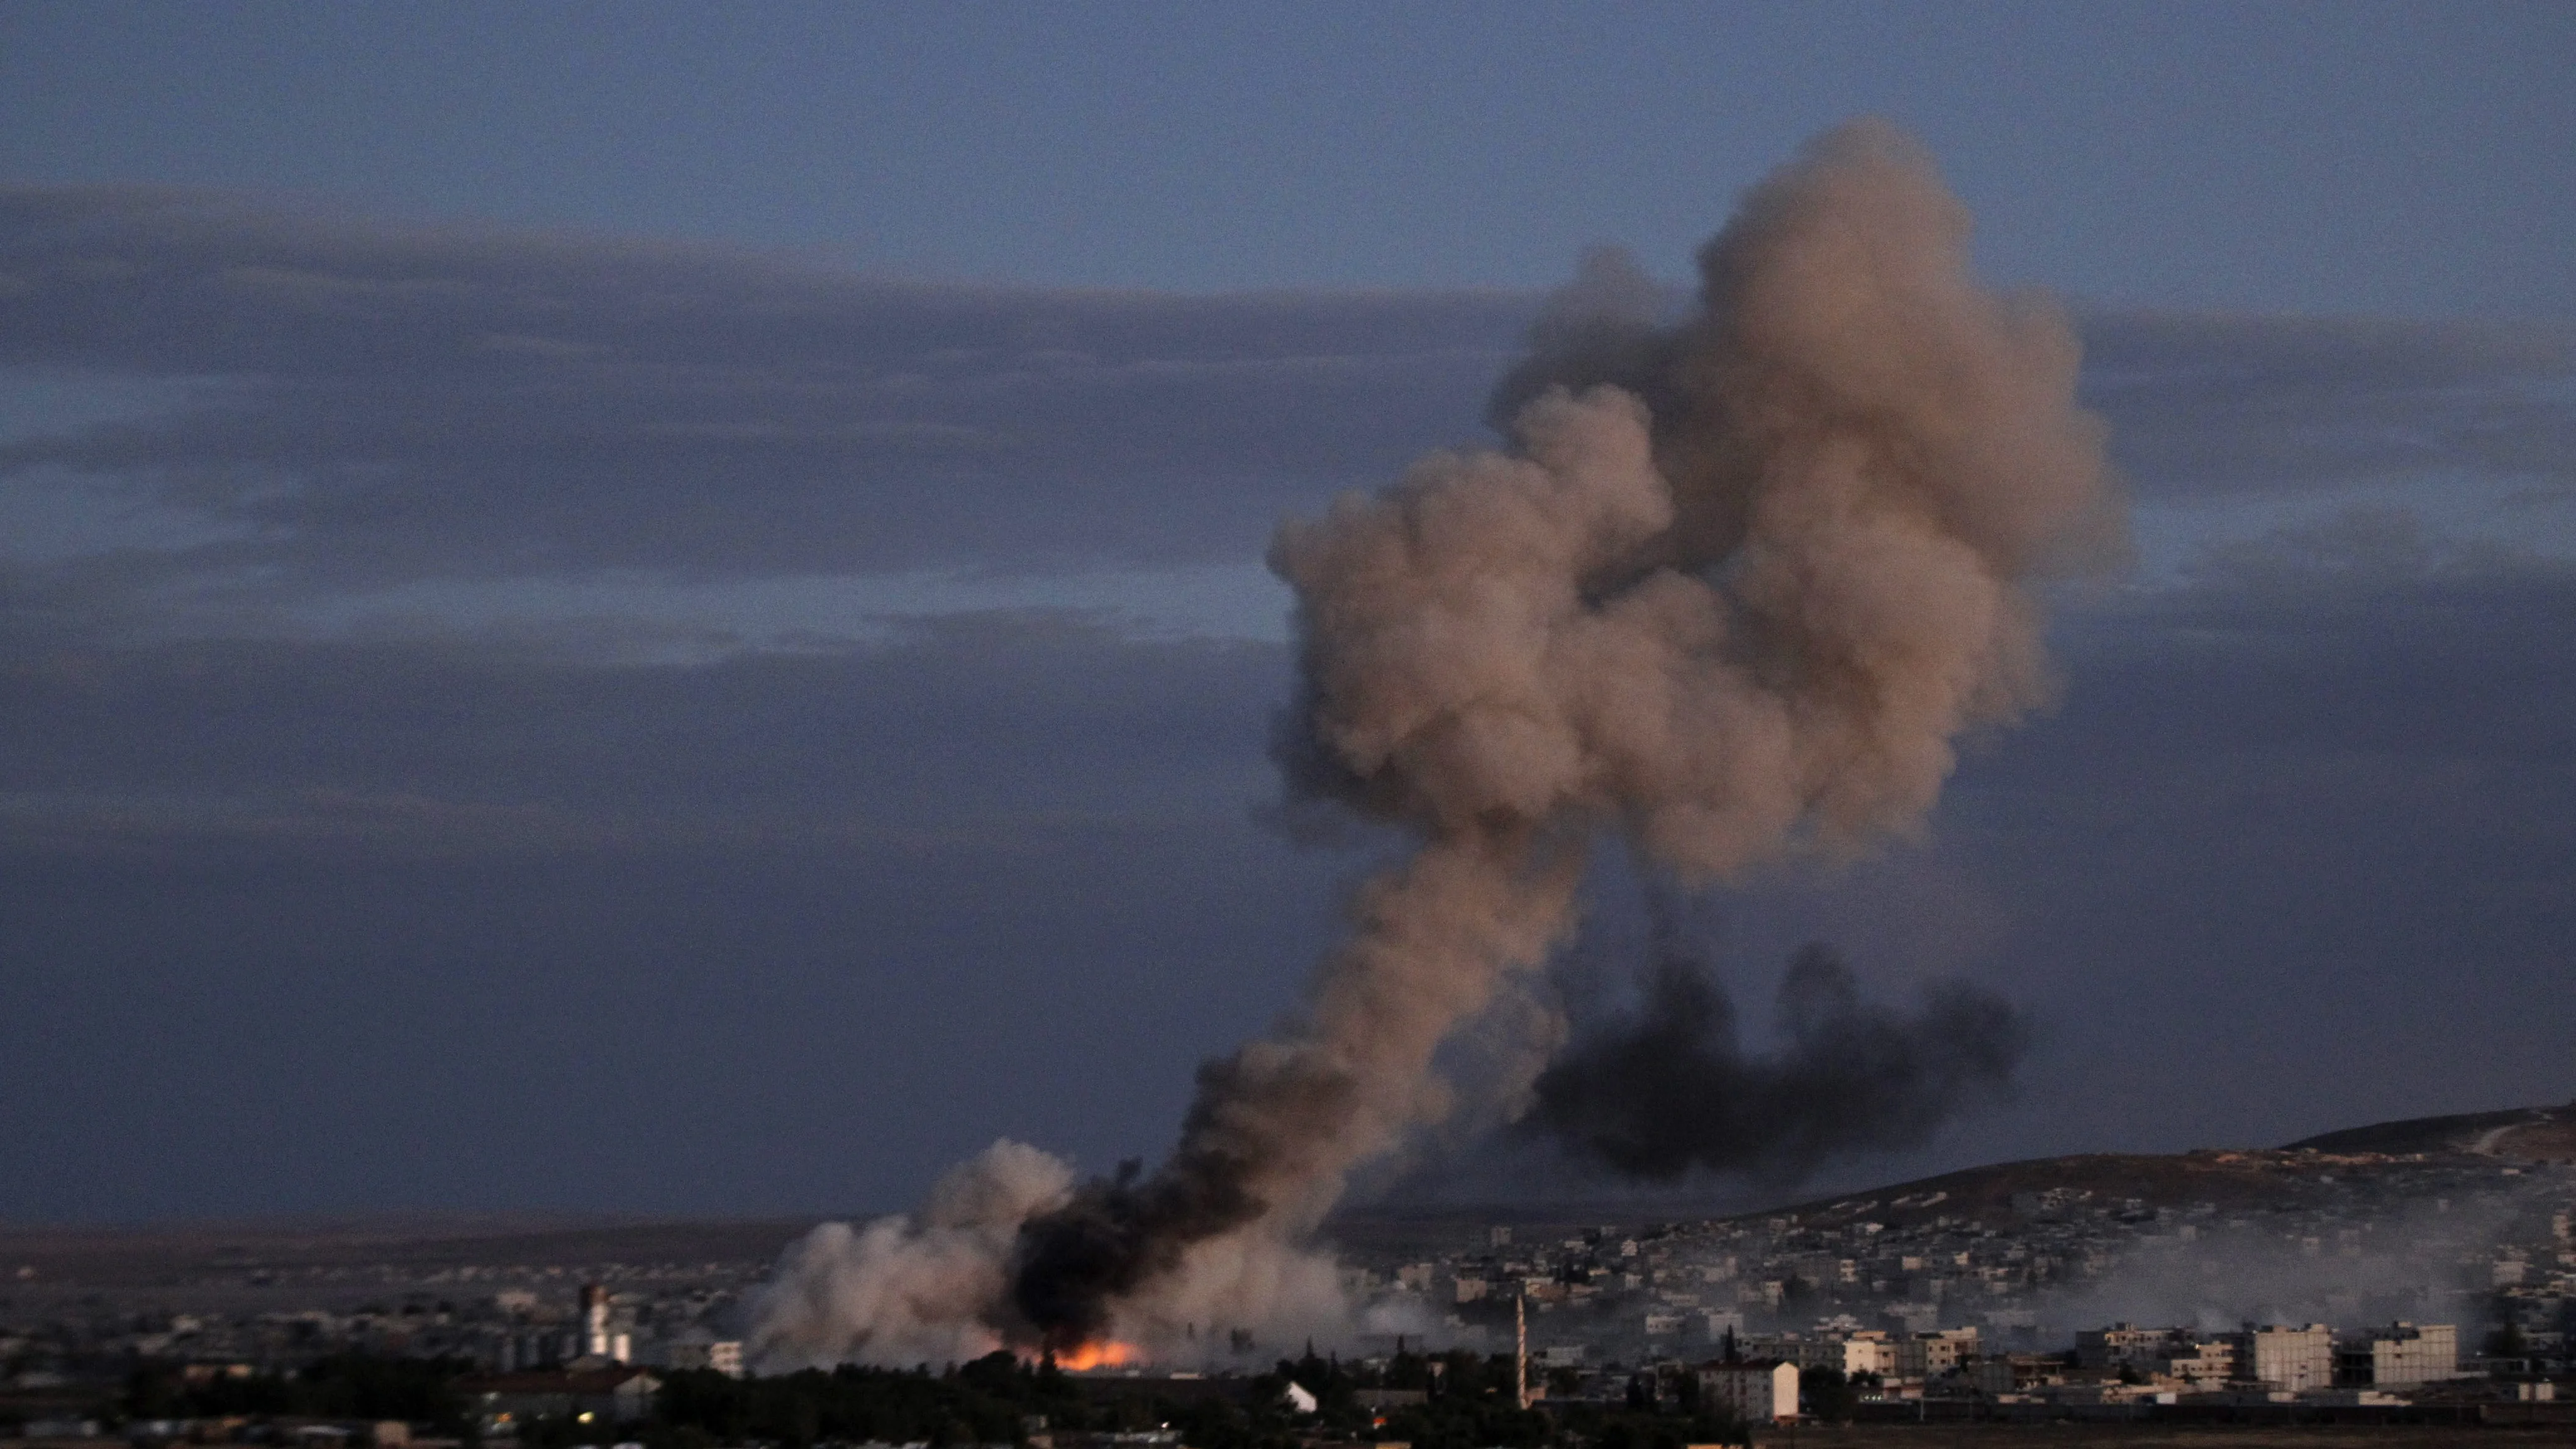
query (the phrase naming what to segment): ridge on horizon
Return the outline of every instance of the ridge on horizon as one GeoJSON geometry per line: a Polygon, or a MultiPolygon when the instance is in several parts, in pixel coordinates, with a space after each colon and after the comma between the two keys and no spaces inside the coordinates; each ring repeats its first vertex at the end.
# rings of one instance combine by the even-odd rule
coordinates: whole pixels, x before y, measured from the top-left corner
{"type": "MultiPolygon", "coordinates": [[[[1983,1163],[1928,1176],[1721,1213],[1721,1220],[1827,1211],[1843,1206],[1941,1192],[1950,1194],[1941,1205],[1955,1212],[1971,1196],[2001,1200],[2043,1177],[2049,1187],[2077,1187],[2089,1179],[2147,1187],[2171,1165],[2201,1163],[2212,1169],[2248,1165],[2246,1177],[2279,1172],[2281,1154],[2338,1152],[2396,1157],[2455,1155],[2522,1161],[2576,1161],[2576,1100],[2562,1105],[2541,1105],[2383,1121],[2313,1135],[2274,1147],[2200,1147],[2177,1152],[2083,1152],[1983,1163]]],[[[1565,1197],[1541,1203],[1375,1204],[1349,1209],[1335,1219],[1346,1224],[1372,1220],[1420,1222],[1476,1218],[1497,1222],[1607,1222],[1636,1217],[1643,1206],[1659,1217],[1684,1214],[1684,1194],[1658,1203],[1565,1197]]]]}

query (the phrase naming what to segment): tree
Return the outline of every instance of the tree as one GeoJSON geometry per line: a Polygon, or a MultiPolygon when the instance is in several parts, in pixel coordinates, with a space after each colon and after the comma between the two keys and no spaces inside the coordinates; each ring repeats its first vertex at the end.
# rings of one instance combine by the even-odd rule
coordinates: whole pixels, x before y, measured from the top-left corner
{"type": "Polygon", "coordinates": [[[1841,1370],[1825,1366],[1803,1368],[1800,1373],[1800,1394],[1804,1412],[1817,1419],[1832,1422],[1848,1421],[1852,1416],[1856,1396],[1841,1370]]]}

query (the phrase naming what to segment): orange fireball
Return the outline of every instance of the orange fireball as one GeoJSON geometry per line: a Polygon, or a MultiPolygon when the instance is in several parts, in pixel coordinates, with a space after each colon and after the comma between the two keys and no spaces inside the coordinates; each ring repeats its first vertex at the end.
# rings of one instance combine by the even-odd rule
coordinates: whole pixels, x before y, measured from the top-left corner
{"type": "Polygon", "coordinates": [[[1071,1372],[1085,1372],[1106,1368],[1119,1368],[1142,1362],[1144,1358],[1143,1352],[1135,1346],[1111,1340],[1083,1342],[1055,1355],[1058,1367],[1071,1372]]]}

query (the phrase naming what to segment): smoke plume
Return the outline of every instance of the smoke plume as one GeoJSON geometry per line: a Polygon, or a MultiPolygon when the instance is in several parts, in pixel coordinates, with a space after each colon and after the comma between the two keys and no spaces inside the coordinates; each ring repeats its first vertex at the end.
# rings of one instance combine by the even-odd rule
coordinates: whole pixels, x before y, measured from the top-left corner
{"type": "Polygon", "coordinates": [[[1192,1322],[1272,1322],[1313,1265],[1297,1246],[1338,1198],[1348,1174],[1451,1106],[1431,1062],[1444,1037],[1543,961],[1569,930],[1590,841],[1615,830],[1684,884],[1713,883],[1782,853],[1848,853],[1918,822],[1952,769],[1960,732],[2011,721],[2048,698],[2034,579],[2100,559],[2120,529],[2097,422],[2073,404],[2078,344],[2054,307],[1982,292],[1968,275],[1966,217],[1917,146],[1881,123],[1839,128],[1748,194],[1739,215],[1703,250],[1697,311],[1669,329],[1636,315],[1643,292],[1604,259],[1543,320],[1533,357],[1504,382],[1511,450],[1433,455],[1376,497],[1344,497],[1321,519],[1283,525],[1269,560],[1298,596],[1300,691],[1277,751],[1292,794],[1406,828],[1417,852],[1356,894],[1349,939],[1323,963],[1304,1009],[1270,1033],[1204,1068],[1177,1146],[1160,1169],[1091,1183],[1026,1221],[1009,1253],[1007,1292],[954,1303],[1008,1340],[1060,1346],[1105,1335],[1171,1337],[1192,1322]]]}
{"type": "Polygon", "coordinates": [[[1850,971],[1828,945],[1810,944],[1795,955],[1779,986],[1778,1013],[1788,1044],[1770,1057],[1747,1055],[1739,1044],[1733,1005],[1704,962],[1684,950],[1668,920],[1657,920],[1658,949],[1638,1012],[1580,1035],[1537,1079],[1527,1126],[1557,1138],[1577,1154],[1633,1177],[1670,1182],[1697,1168],[1794,1183],[1837,1155],[1915,1147],[1968,1107],[2005,1095],[2028,1042],[2028,1027],[2010,1004],[1965,982],[1939,982],[1926,990],[1921,1010],[1911,1016],[1862,1000],[1850,971]]]}
{"type": "Polygon", "coordinates": [[[790,1248],[758,1306],[754,1353],[773,1370],[856,1362],[903,1363],[964,1361],[993,1351],[1001,1342],[995,1330],[967,1306],[991,1302],[1002,1292],[1005,1261],[1019,1231],[1032,1215],[1064,1205],[1075,1178],[1068,1164],[1036,1148],[1004,1140],[947,1172],[934,1186],[917,1218],[893,1215],[858,1229],[827,1222],[790,1248]]]}

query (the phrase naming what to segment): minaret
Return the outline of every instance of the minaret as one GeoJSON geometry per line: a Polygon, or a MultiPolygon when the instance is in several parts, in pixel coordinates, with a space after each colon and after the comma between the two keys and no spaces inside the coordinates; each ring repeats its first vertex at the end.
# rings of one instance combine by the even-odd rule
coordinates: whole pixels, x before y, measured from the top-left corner
{"type": "Polygon", "coordinates": [[[611,1331],[610,1294],[603,1284],[584,1284],[580,1297],[583,1326],[580,1335],[582,1356],[605,1357],[621,1364],[629,1361],[631,1350],[630,1335],[611,1331]]]}
{"type": "Polygon", "coordinates": [[[1530,1402],[1527,1374],[1527,1353],[1525,1293],[1515,1298],[1516,1353],[1515,1370],[1516,1404],[1521,1409],[1528,1409],[1530,1402]]]}

